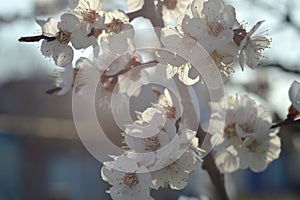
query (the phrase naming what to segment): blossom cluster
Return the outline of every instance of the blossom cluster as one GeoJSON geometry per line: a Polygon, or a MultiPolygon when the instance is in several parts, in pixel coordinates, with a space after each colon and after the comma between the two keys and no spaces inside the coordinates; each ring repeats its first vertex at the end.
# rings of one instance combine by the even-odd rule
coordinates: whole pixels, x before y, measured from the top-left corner
{"type": "MultiPolygon", "coordinates": [[[[269,47],[270,41],[264,33],[256,35],[256,31],[264,21],[257,22],[248,32],[236,18],[235,7],[227,5],[221,0],[175,0],[155,1],[158,10],[162,8],[162,17],[166,24],[172,24],[172,20],[176,21],[177,27],[163,27],[157,35],[162,48],[153,50],[154,61],[145,64],[140,54],[144,52],[136,50],[135,31],[128,16],[121,10],[110,11],[102,10],[100,0],[69,0],[69,10],[61,15],[59,20],[51,17],[45,20],[35,20],[42,28],[42,38],[41,51],[44,56],[51,57],[59,68],[52,74],[55,78],[55,87],[47,92],[51,94],[55,92],[59,95],[65,94],[72,89],[76,95],[83,95],[92,85],[92,80],[96,79],[99,83],[100,96],[98,100],[100,107],[109,111],[114,110],[120,112],[131,97],[138,97],[141,93],[142,86],[151,83],[151,77],[155,77],[161,81],[171,82],[171,78],[177,80],[187,88],[200,82],[203,78],[201,74],[194,75],[190,72],[195,66],[183,55],[177,54],[176,50],[185,49],[190,50],[197,46],[204,50],[220,74],[225,78],[229,78],[233,71],[235,66],[239,64],[243,70],[246,65],[253,70],[257,67],[262,57],[263,50],[269,47]],[[74,51],[85,49],[92,47],[93,53],[91,58],[82,57],[74,62],[74,51]],[[156,66],[155,73],[148,68],[156,66]],[[114,105],[112,99],[118,99],[118,103],[114,105]],[[174,51],[169,53],[163,47],[174,51]]],[[[189,174],[195,170],[202,157],[203,150],[198,147],[200,142],[197,136],[197,130],[191,126],[188,119],[182,113],[188,111],[187,107],[194,109],[193,105],[184,105],[167,87],[152,89],[157,96],[157,100],[141,112],[136,112],[135,120],[131,122],[126,121],[127,118],[120,114],[118,118],[123,118],[121,127],[124,153],[120,155],[110,155],[111,161],[104,162],[101,171],[102,179],[108,182],[112,187],[108,191],[113,199],[153,199],[150,194],[151,190],[168,187],[175,190],[183,189],[187,184],[189,174]]],[[[237,97],[224,97],[222,101],[210,104],[221,112],[211,113],[214,121],[225,120],[225,125],[222,133],[211,133],[211,143],[216,145],[214,152],[215,163],[222,173],[248,168],[256,172],[264,170],[270,162],[278,158],[280,151],[280,140],[277,135],[278,129],[271,129],[272,122],[264,107],[258,104],[247,96],[237,97]],[[226,110],[226,116],[222,115],[226,110]]],[[[128,0],[129,11],[143,10],[144,0],[136,1],[128,0]]],[[[293,102],[296,89],[291,89],[290,96],[294,107],[298,110],[299,104],[293,102]]]]}
{"type": "Polygon", "coordinates": [[[94,57],[98,57],[100,49],[99,44],[101,42],[109,42],[109,48],[117,52],[129,46],[127,41],[134,37],[133,27],[130,25],[128,16],[122,10],[108,11],[101,10],[101,6],[100,1],[94,0],[69,0],[69,6],[70,10],[61,15],[60,20],[50,17],[46,20],[41,20],[37,19],[36,22],[41,26],[43,39],[41,46],[41,51],[44,56],[53,58],[56,65],[64,69],[59,69],[60,73],[56,73],[55,89],[50,91],[58,91],[58,94],[63,95],[72,87],[74,80],[71,75],[72,72],[77,73],[73,70],[74,50],[79,50],[86,49],[91,46],[93,47],[94,57]],[[113,37],[111,36],[116,35],[122,31],[129,34],[123,34],[119,37],[113,37]],[[122,41],[125,46],[122,46],[122,41]]]}
{"type": "MultiPolygon", "coordinates": [[[[244,69],[245,65],[254,70],[258,65],[262,56],[262,51],[270,46],[270,39],[267,38],[265,32],[255,35],[255,31],[260,27],[263,22],[262,20],[256,24],[248,31],[240,24],[236,18],[235,8],[230,5],[226,5],[222,0],[212,0],[206,1],[194,0],[187,9],[183,17],[178,18],[178,26],[177,30],[174,34],[180,35],[183,39],[187,38],[194,40],[194,44],[190,42],[182,44],[181,48],[189,49],[192,45],[200,44],[210,56],[220,71],[225,77],[229,77],[234,70],[234,67],[238,62],[242,69],[244,69]]],[[[163,38],[162,41],[165,46],[171,46],[174,41],[163,38]]]]}
{"type": "MultiPolygon", "coordinates": [[[[255,36],[255,32],[264,21],[258,22],[249,32],[237,21],[234,7],[227,5],[221,0],[214,0],[204,1],[196,0],[192,1],[182,0],[170,5],[166,4],[162,7],[179,15],[171,15],[165,20],[165,24],[176,16],[178,26],[175,33],[193,40],[195,44],[201,45],[208,53],[222,74],[228,77],[234,70],[234,66],[238,62],[243,70],[246,64],[252,69],[256,68],[262,56],[263,50],[269,47],[270,41],[264,32],[255,36]]],[[[107,11],[101,9],[101,3],[97,0],[69,0],[69,6],[70,10],[61,15],[60,20],[51,17],[46,20],[35,20],[41,26],[44,39],[41,45],[41,51],[43,55],[52,58],[57,66],[65,68],[72,69],[74,56],[74,50],[86,49],[92,45],[94,52],[94,57],[98,57],[101,46],[98,44],[106,41],[112,51],[117,54],[121,54],[128,50],[130,41],[134,40],[134,31],[132,26],[129,21],[129,17],[121,10],[107,11]]],[[[59,78],[64,80],[54,82],[58,92],[64,86],[70,89],[73,84],[71,79],[64,78],[63,72],[59,78]]],[[[177,66],[186,74],[190,66],[186,60],[179,62],[182,64],[177,66]]],[[[128,3],[132,11],[140,7],[145,2],[141,1],[134,3],[130,1],[128,3]]],[[[168,64],[173,66],[171,59],[175,59],[178,55],[173,54],[167,57],[160,55],[168,64]]],[[[163,45],[170,47],[172,42],[164,38],[160,38],[163,45]]],[[[193,81],[187,80],[186,84],[195,84],[199,79],[193,81]]],[[[182,44],[181,48],[190,48],[190,44],[182,44]]],[[[176,74],[173,69],[171,73],[176,74]]],[[[65,92],[61,92],[58,94],[65,94],[65,92]]]]}
{"type": "Polygon", "coordinates": [[[180,104],[175,104],[169,91],[166,89],[160,93],[157,102],[142,112],[137,113],[137,119],[134,123],[126,125],[124,136],[124,147],[128,150],[122,155],[113,157],[114,161],[105,162],[101,172],[102,178],[110,183],[112,186],[109,191],[113,199],[151,199],[149,193],[151,189],[157,189],[161,187],[166,187],[169,185],[171,189],[178,190],[183,189],[187,184],[189,174],[196,169],[199,156],[202,152],[198,147],[198,140],[196,136],[196,131],[190,130],[184,121],[180,121],[180,104]]]}
{"type": "MultiPolygon", "coordinates": [[[[225,124],[224,131],[221,138],[217,133],[213,135],[212,140],[216,142],[215,151],[215,161],[219,169],[223,172],[233,172],[239,169],[244,169],[249,168],[256,173],[265,170],[270,162],[278,158],[281,150],[281,144],[280,139],[277,135],[279,129],[270,129],[272,125],[271,118],[264,107],[261,105],[257,105],[255,101],[247,96],[228,96],[223,99],[224,100],[211,106],[217,106],[221,110],[226,110],[225,124]]],[[[217,112],[214,117],[217,121],[219,117],[217,112]]]]}

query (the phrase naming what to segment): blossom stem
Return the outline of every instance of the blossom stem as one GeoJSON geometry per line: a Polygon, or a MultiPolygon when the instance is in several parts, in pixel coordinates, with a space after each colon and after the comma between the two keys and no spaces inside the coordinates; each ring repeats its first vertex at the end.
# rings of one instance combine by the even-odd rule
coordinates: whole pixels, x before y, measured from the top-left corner
{"type": "Polygon", "coordinates": [[[274,128],[286,126],[291,125],[300,125],[300,119],[296,120],[285,119],[285,120],[271,126],[270,129],[274,129],[274,128]]]}
{"type": "Polygon", "coordinates": [[[50,37],[42,35],[38,35],[36,36],[30,36],[22,37],[17,40],[20,42],[37,42],[43,39],[44,39],[49,42],[52,41],[53,41],[57,38],[55,37],[50,37]]]}
{"type": "MultiPolygon", "coordinates": [[[[137,65],[139,68],[139,69],[146,68],[155,67],[158,62],[159,61],[153,60],[155,61],[150,61],[145,63],[139,64],[141,63],[137,63],[138,64],[136,65],[133,64],[137,64],[135,63],[132,63],[136,68],[137,65]]],[[[103,75],[105,78],[109,78],[118,77],[119,75],[126,74],[129,70],[130,72],[131,68],[127,68],[123,70],[122,70],[119,72],[113,75],[106,75],[104,71],[103,75]]]]}
{"type": "Polygon", "coordinates": [[[142,9],[140,9],[138,10],[133,12],[127,13],[128,18],[129,16],[130,21],[131,21],[136,18],[142,16],[142,9]]]}
{"type": "Polygon", "coordinates": [[[293,74],[300,75],[300,71],[299,70],[295,70],[299,68],[299,66],[295,66],[291,67],[286,66],[279,63],[275,63],[277,62],[273,63],[264,63],[260,64],[261,66],[266,67],[275,68],[279,69],[284,72],[293,74]]]}
{"type": "Polygon", "coordinates": [[[62,88],[60,87],[55,87],[55,88],[47,90],[46,93],[51,95],[55,93],[56,92],[60,91],[62,88]]]}

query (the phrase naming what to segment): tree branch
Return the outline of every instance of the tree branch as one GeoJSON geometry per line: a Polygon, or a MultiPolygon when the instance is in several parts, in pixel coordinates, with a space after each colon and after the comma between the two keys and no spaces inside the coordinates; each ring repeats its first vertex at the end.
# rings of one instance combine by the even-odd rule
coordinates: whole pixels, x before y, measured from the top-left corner
{"type": "Polygon", "coordinates": [[[57,38],[55,37],[50,37],[42,35],[37,35],[39,36],[32,36],[22,37],[17,40],[20,42],[37,42],[43,39],[44,39],[49,42],[52,41],[53,41],[57,38]]]}
{"type": "MultiPolygon", "coordinates": [[[[203,162],[202,168],[206,170],[215,188],[216,193],[217,197],[218,200],[229,200],[226,190],[224,180],[224,174],[220,173],[220,172],[215,163],[212,151],[204,157],[203,162]]],[[[197,137],[198,137],[200,141],[204,141],[204,139],[207,133],[205,133],[201,127],[200,125],[197,132],[197,137]]]]}
{"type": "Polygon", "coordinates": [[[294,70],[297,69],[299,69],[300,67],[300,66],[295,66],[290,68],[294,68],[294,69],[290,69],[286,67],[279,63],[261,63],[263,64],[259,64],[263,67],[276,68],[288,73],[297,74],[295,75],[300,75],[300,71],[298,70],[294,70]]]}
{"type": "Polygon", "coordinates": [[[300,125],[300,119],[294,120],[287,119],[285,120],[273,125],[270,129],[274,129],[274,128],[286,126],[291,125],[300,125]]]}

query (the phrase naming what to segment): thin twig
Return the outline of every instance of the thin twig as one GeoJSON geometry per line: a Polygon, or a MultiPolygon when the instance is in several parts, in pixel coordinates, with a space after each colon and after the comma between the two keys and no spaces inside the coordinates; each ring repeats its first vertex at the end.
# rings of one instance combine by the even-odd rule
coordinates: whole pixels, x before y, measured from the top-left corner
{"type": "Polygon", "coordinates": [[[50,37],[43,35],[38,35],[36,36],[30,36],[22,37],[17,40],[20,42],[37,42],[43,39],[44,39],[49,42],[52,41],[53,41],[57,38],[55,37],[50,37]]]}
{"type": "Polygon", "coordinates": [[[280,122],[273,125],[272,125],[270,129],[274,129],[274,128],[286,126],[291,125],[300,125],[300,119],[294,120],[287,119],[285,120],[280,122]]]}
{"type": "MultiPolygon", "coordinates": [[[[138,66],[138,69],[142,70],[140,69],[144,68],[148,68],[156,66],[157,63],[158,65],[158,61],[154,60],[155,61],[151,61],[144,63],[134,62],[134,61],[130,64],[128,64],[129,66],[134,65],[135,67],[138,66]]],[[[120,75],[125,74],[129,71],[133,69],[131,68],[126,68],[117,73],[113,75],[109,75],[105,74],[105,71],[103,74],[106,78],[110,78],[119,76],[120,75]]]]}
{"type": "Polygon", "coordinates": [[[300,75],[300,71],[298,70],[294,70],[296,69],[300,69],[300,66],[298,66],[292,67],[295,69],[290,69],[279,63],[261,63],[263,64],[259,64],[263,67],[265,67],[276,68],[288,73],[297,74],[295,75],[300,75]]]}

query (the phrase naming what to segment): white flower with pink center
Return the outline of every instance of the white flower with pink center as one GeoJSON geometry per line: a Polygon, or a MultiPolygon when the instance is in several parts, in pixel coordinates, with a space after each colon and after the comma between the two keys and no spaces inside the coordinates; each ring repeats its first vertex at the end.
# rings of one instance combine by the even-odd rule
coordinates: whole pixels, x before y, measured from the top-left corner
{"type": "Polygon", "coordinates": [[[191,10],[192,16],[190,14],[186,14],[183,19],[180,25],[183,32],[193,38],[203,46],[205,50],[211,53],[218,49],[219,49],[231,42],[233,38],[234,34],[233,29],[239,27],[239,24],[236,19],[235,9],[231,6],[224,3],[223,0],[208,0],[202,5],[203,1],[194,1],[191,6],[191,10]]]}
{"type": "Polygon", "coordinates": [[[89,31],[93,28],[99,29],[103,29],[106,28],[104,21],[105,20],[103,11],[101,11],[101,5],[99,0],[69,0],[69,7],[72,9],[71,12],[73,14],[82,22],[82,26],[89,31]]]}
{"type": "Polygon", "coordinates": [[[223,135],[215,134],[212,137],[212,141],[216,143],[215,152],[216,150],[215,160],[217,165],[222,172],[232,172],[242,168],[243,169],[249,167],[254,171],[261,171],[265,169],[270,162],[278,158],[280,153],[280,140],[277,134],[278,130],[270,130],[271,124],[271,118],[263,106],[257,105],[255,101],[246,96],[240,98],[236,97],[230,97],[224,98],[223,102],[220,103],[220,109],[226,109],[225,126],[223,135]]]}
{"type": "Polygon", "coordinates": [[[145,172],[145,167],[141,166],[134,160],[122,155],[123,156],[116,157],[114,161],[105,162],[101,170],[101,175],[103,180],[108,182],[112,187],[107,191],[111,196],[113,200],[122,200],[126,199],[139,200],[143,199],[144,200],[154,200],[150,195],[151,176],[149,173],[140,173],[140,171],[145,172]]]}
{"type": "Polygon", "coordinates": [[[242,69],[243,69],[246,64],[249,68],[254,69],[256,68],[262,57],[263,59],[262,52],[267,48],[269,48],[271,40],[267,38],[265,33],[257,34],[259,35],[254,35],[255,31],[259,28],[264,21],[260,21],[255,25],[253,27],[249,32],[245,32],[247,31],[241,27],[238,29],[234,30],[235,34],[234,40],[237,45],[238,45],[240,49],[239,58],[239,63],[242,69]]]}
{"type": "Polygon", "coordinates": [[[61,20],[59,21],[53,18],[49,18],[46,20],[35,20],[42,28],[43,35],[54,39],[52,39],[43,41],[41,47],[41,51],[44,56],[51,57],[54,59],[56,65],[62,67],[72,63],[74,53],[72,48],[69,44],[71,43],[74,48],[77,49],[85,48],[93,44],[94,40],[88,37],[80,31],[79,32],[80,27],[80,23],[78,19],[74,14],[66,13],[61,16],[61,20]]]}
{"type": "Polygon", "coordinates": [[[189,174],[195,170],[197,166],[197,164],[196,166],[197,161],[193,152],[187,151],[176,160],[167,166],[162,169],[155,171],[151,173],[152,179],[152,183],[151,187],[155,189],[157,189],[161,187],[165,188],[169,185],[171,189],[176,190],[181,190],[187,185],[188,181],[189,174]]]}
{"type": "Polygon", "coordinates": [[[129,22],[129,18],[123,11],[119,10],[116,10],[112,12],[106,12],[105,15],[105,24],[106,24],[108,28],[102,34],[102,38],[103,40],[107,40],[110,48],[113,52],[121,54],[127,51],[130,45],[131,41],[134,37],[134,31],[133,27],[129,22]]]}

